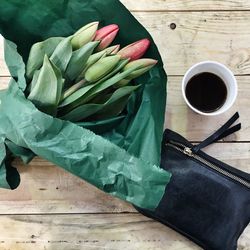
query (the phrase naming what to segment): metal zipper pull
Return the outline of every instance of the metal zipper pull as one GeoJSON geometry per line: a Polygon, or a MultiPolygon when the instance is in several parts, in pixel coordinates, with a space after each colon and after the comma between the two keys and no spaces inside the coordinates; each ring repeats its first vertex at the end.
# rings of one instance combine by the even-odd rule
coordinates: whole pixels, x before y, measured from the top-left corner
{"type": "Polygon", "coordinates": [[[164,145],[169,146],[186,155],[191,158],[195,159],[219,173],[241,184],[248,188],[250,188],[250,183],[246,180],[224,169],[217,165],[194,153],[191,148],[183,144],[178,142],[171,141],[167,143],[164,145]]]}
{"type": "Polygon", "coordinates": [[[183,151],[184,153],[185,154],[191,157],[193,156],[193,152],[192,152],[191,148],[187,147],[185,147],[183,151]]]}

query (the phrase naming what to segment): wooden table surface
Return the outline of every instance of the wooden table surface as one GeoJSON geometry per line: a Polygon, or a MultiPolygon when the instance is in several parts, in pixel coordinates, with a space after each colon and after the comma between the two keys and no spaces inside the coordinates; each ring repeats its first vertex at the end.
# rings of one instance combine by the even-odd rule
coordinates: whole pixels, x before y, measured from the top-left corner
{"type": "MultiPolygon", "coordinates": [[[[221,125],[236,111],[240,112],[243,127],[241,131],[222,142],[209,147],[206,151],[216,157],[249,173],[250,169],[250,31],[250,0],[171,0],[124,0],[122,1],[151,33],[158,45],[164,61],[166,70],[169,76],[168,89],[168,102],[165,127],[171,128],[195,142],[202,140],[221,125]],[[239,95],[236,103],[232,109],[225,114],[217,117],[207,118],[195,114],[188,109],[181,96],[181,80],[186,70],[195,63],[204,60],[215,60],[223,63],[233,70],[239,83],[239,95]],[[176,28],[171,30],[171,23],[176,24],[176,28]]],[[[131,205],[105,194],[77,178],[40,158],[36,158],[28,167],[23,165],[17,160],[15,164],[21,172],[22,182],[19,188],[14,191],[0,190],[0,250],[36,250],[103,249],[136,249],[144,250],[155,249],[181,250],[200,249],[196,245],[172,230],[137,213],[131,205]]],[[[0,46],[0,88],[6,88],[9,78],[9,74],[3,60],[3,44],[1,39],[0,46]]],[[[239,241],[239,250],[250,250],[250,227],[248,227],[239,241]]]]}

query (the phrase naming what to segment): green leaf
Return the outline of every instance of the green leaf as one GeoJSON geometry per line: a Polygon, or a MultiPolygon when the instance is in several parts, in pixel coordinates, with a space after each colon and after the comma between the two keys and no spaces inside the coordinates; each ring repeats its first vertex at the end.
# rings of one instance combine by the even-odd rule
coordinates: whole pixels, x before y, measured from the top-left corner
{"type": "Polygon", "coordinates": [[[87,85],[87,86],[80,89],[64,100],[60,105],[60,114],[64,114],[69,112],[78,106],[82,105],[86,103],[90,100],[97,96],[97,95],[102,93],[102,92],[128,76],[132,72],[138,68],[136,67],[137,68],[132,68],[121,73],[117,74],[111,78],[101,83],[97,84],[87,85]]]}
{"type": "Polygon", "coordinates": [[[123,79],[117,83],[112,87],[117,88],[123,87],[127,85],[132,81],[127,79],[123,79]]]}
{"type": "Polygon", "coordinates": [[[134,91],[140,86],[126,86],[115,91],[107,101],[103,104],[85,104],[78,107],[74,109],[67,114],[61,117],[61,119],[66,120],[68,120],[72,122],[76,122],[84,120],[84,119],[93,115],[96,114],[95,117],[97,117],[101,119],[107,119],[117,115],[123,110],[127,103],[128,99],[133,91],[134,91]]]}
{"type": "MultiPolygon", "coordinates": [[[[111,89],[109,88],[102,92],[102,95],[99,95],[92,99],[91,102],[91,103],[102,104],[109,100],[112,95],[111,91],[111,89]]],[[[112,89],[113,92],[115,90],[113,89],[112,89]]]]}
{"type": "Polygon", "coordinates": [[[120,72],[129,61],[129,59],[123,59],[125,60],[121,60],[115,68],[107,75],[101,79],[97,82],[94,84],[98,84],[102,82],[103,82],[108,79],[115,75],[116,73],[120,72]]]}
{"type": "Polygon", "coordinates": [[[88,102],[95,97],[100,94],[105,90],[114,85],[121,80],[125,78],[129,75],[135,70],[138,68],[136,66],[135,68],[131,68],[121,73],[119,73],[115,75],[109,79],[103,82],[97,83],[99,84],[94,84],[93,89],[92,87],[84,97],[84,101],[83,99],[82,102],[88,102]]]}
{"type": "Polygon", "coordinates": [[[128,102],[129,98],[133,92],[139,88],[141,86],[139,85],[137,86],[127,86],[117,89],[111,97],[103,106],[92,118],[92,120],[102,120],[111,118],[116,116],[120,114],[124,109],[128,102]]]}
{"type": "Polygon", "coordinates": [[[72,37],[67,37],[60,42],[54,51],[50,58],[51,63],[52,62],[61,70],[62,74],[64,74],[72,55],[72,48],[71,41],[72,37]]]}
{"type": "Polygon", "coordinates": [[[56,104],[57,108],[60,102],[63,89],[65,80],[62,76],[62,74],[60,70],[52,63],[52,66],[57,79],[57,89],[56,104]]]}
{"type": "Polygon", "coordinates": [[[74,81],[79,75],[82,71],[89,58],[99,43],[99,42],[95,41],[97,42],[91,42],[87,44],[81,48],[73,52],[67,68],[65,74],[66,78],[71,81],[74,81]]]}
{"type": "Polygon", "coordinates": [[[32,79],[33,76],[35,71],[40,69],[43,63],[43,61],[45,54],[49,56],[50,57],[58,45],[64,38],[60,37],[53,37],[44,41],[37,43],[34,44],[31,48],[29,56],[26,67],[26,76],[30,79],[32,79]]]}
{"type": "Polygon", "coordinates": [[[80,106],[75,109],[71,111],[67,114],[61,117],[60,118],[64,120],[69,120],[67,121],[76,122],[85,119],[85,118],[90,116],[94,114],[102,108],[102,105],[98,104],[87,104],[80,106]]]}
{"type": "Polygon", "coordinates": [[[86,86],[82,88],[75,92],[71,95],[65,99],[63,101],[59,106],[59,108],[63,108],[67,106],[72,103],[73,103],[83,96],[92,88],[93,88],[93,85],[89,85],[87,86],[86,86]]]}
{"type": "Polygon", "coordinates": [[[36,84],[41,70],[36,70],[34,73],[32,80],[32,82],[30,84],[30,92],[33,90],[36,84]]]}
{"type": "Polygon", "coordinates": [[[90,56],[84,68],[81,72],[77,78],[77,81],[79,81],[83,79],[87,70],[94,64],[98,61],[103,58],[107,55],[106,51],[102,51],[97,53],[96,53],[90,56]]]}
{"type": "Polygon", "coordinates": [[[43,65],[40,72],[36,83],[34,87],[28,97],[35,105],[37,108],[44,112],[48,114],[55,115],[56,111],[60,98],[62,90],[64,79],[63,81],[62,75],[59,69],[51,62],[47,56],[48,55],[45,55],[43,65]]]}
{"type": "Polygon", "coordinates": [[[93,65],[87,70],[85,74],[85,78],[87,82],[92,83],[99,81],[101,79],[111,72],[118,64],[121,58],[119,55],[113,55],[101,59],[93,65]]]}
{"type": "MultiPolygon", "coordinates": [[[[94,83],[94,84],[98,84],[105,81],[106,80],[110,78],[116,74],[116,73],[120,72],[129,61],[129,59],[124,59],[120,60],[115,68],[109,73],[101,79],[99,81],[95,82],[94,83]]],[[[87,82],[86,84],[88,84],[87,82]]],[[[93,84],[92,82],[91,84],[93,84]]]]}

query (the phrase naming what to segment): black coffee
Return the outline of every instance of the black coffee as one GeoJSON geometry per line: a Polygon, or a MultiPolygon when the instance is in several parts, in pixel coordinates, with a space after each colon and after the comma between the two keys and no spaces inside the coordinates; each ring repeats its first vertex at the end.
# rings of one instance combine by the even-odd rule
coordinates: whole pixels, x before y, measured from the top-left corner
{"type": "Polygon", "coordinates": [[[191,105],[197,109],[203,112],[208,113],[213,112],[221,108],[224,104],[226,100],[227,96],[227,88],[223,80],[215,74],[207,72],[205,72],[196,75],[190,79],[186,87],[186,96],[191,105]]]}

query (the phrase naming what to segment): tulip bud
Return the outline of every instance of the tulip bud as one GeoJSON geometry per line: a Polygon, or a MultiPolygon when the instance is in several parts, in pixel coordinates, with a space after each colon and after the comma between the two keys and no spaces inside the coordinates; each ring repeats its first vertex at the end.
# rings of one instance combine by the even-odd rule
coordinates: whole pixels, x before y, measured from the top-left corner
{"type": "Polygon", "coordinates": [[[76,50],[87,44],[89,42],[93,40],[96,34],[96,32],[98,28],[99,22],[93,22],[84,26],[80,29],[74,34],[72,39],[71,41],[73,49],[76,50]]]}
{"type": "Polygon", "coordinates": [[[107,55],[113,55],[117,54],[118,50],[119,52],[120,46],[121,45],[116,45],[109,47],[104,50],[105,52],[106,50],[107,55]]]}
{"type": "Polygon", "coordinates": [[[96,50],[99,51],[100,51],[106,48],[112,43],[116,36],[119,30],[119,26],[115,24],[111,24],[111,25],[106,26],[96,31],[95,41],[100,41],[100,43],[96,50]]]}
{"type": "Polygon", "coordinates": [[[98,61],[102,58],[104,58],[107,54],[105,50],[94,54],[90,56],[83,70],[79,76],[78,76],[76,81],[80,81],[80,80],[84,79],[85,74],[88,69],[98,61]]]}
{"type": "Polygon", "coordinates": [[[107,53],[104,49],[104,51],[98,52],[94,54],[91,55],[87,63],[90,65],[88,66],[91,66],[99,60],[107,55],[107,53]]]}
{"type": "Polygon", "coordinates": [[[149,59],[143,58],[144,59],[139,59],[135,61],[133,61],[129,63],[124,67],[123,71],[127,70],[131,68],[138,68],[130,74],[126,79],[131,80],[140,76],[150,70],[153,66],[157,64],[158,61],[153,59],[149,59]]]}
{"type": "Polygon", "coordinates": [[[140,58],[145,54],[148,49],[150,45],[150,41],[147,39],[143,39],[141,40],[140,40],[127,46],[119,51],[117,54],[122,55],[120,56],[124,59],[129,59],[132,61],[136,60],[140,58]]]}
{"type": "Polygon", "coordinates": [[[98,61],[87,70],[85,74],[85,80],[90,83],[96,82],[107,74],[112,71],[113,68],[117,65],[121,58],[119,55],[115,55],[113,56],[104,57],[98,61]]]}
{"type": "Polygon", "coordinates": [[[143,58],[145,59],[139,59],[135,61],[133,61],[129,63],[123,68],[123,72],[130,69],[135,68],[137,69],[135,70],[131,73],[124,79],[118,82],[115,86],[115,88],[117,88],[125,86],[132,80],[142,75],[151,69],[158,61],[153,59],[147,59],[143,58]]]}
{"type": "Polygon", "coordinates": [[[78,81],[84,78],[86,72],[89,67],[90,67],[102,58],[106,57],[108,55],[114,55],[119,51],[120,45],[114,45],[116,46],[109,47],[104,50],[101,51],[94,54],[90,56],[84,68],[84,69],[77,79],[78,81]]]}

